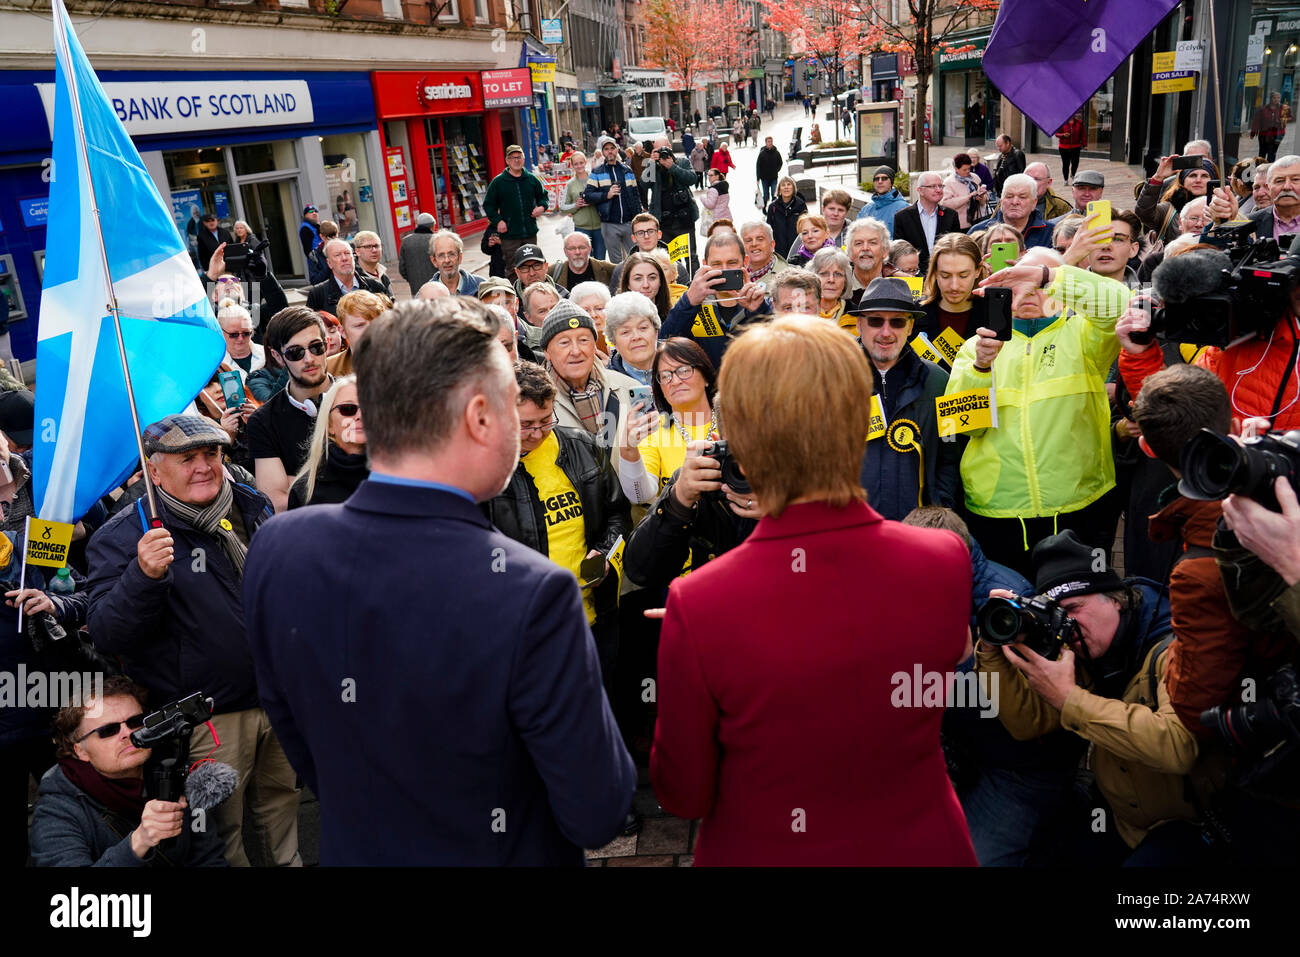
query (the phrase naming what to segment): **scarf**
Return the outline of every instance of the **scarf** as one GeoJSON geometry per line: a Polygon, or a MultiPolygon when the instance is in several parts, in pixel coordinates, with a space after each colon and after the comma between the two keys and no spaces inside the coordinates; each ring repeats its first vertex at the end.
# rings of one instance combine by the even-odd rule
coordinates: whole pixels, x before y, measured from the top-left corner
{"type": "Polygon", "coordinates": [[[584,390],[576,391],[565,384],[579,419],[588,432],[595,435],[599,430],[603,408],[603,392],[600,382],[594,374],[589,377],[584,390]]]}
{"type": "Polygon", "coordinates": [[[196,530],[217,538],[235,569],[237,578],[242,578],[247,545],[236,532],[234,526],[227,518],[233,506],[233,493],[230,482],[223,479],[220,491],[215,499],[204,508],[182,502],[159,487],[157,492],[167,509],[196,530]]]}
{"type": "Polygon", "coordinates": [[[109,811],[133,822],[139,822],[146,802],[143,777],[114,779],[104,777],[88,762],[68,757],[59,757],[58,763],[66,778],[78,789],[96,801],[109,811]]]}
{"type": "Polygon", "coordinates": [[[541,351],[540,344],[542,331],[542,327],[533,325],[522,318],[517,320],[516,325],[523,334],[524,339],[529,348],[537,352],[541,351]]]}
{"type": "MultiPolygon", "coordinates": [[[[806,256],[810,261],[816,251],[810,251],[802,241],[795,253],[797,259],[798,256],[806,256]]],[[[828,237],[821,248],[835,247],[836,245],[833,237],[828,237]]]]}
{"type": "Polygon", "coordinates": [[[769,273],[773,269],[775,262],[775,253],[764,268],[756,270],[747,270],[748,277],[750,281],[757,281],[769,273]]]}

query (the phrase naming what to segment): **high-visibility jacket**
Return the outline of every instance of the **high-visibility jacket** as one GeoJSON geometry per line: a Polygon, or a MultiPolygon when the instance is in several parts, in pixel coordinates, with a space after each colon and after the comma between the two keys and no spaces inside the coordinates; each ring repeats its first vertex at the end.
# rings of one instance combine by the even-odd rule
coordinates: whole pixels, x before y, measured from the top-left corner
{"type": "Polygon", "coordinates": [[[979,515],[994,518],[1044,517],[1076,511],[1096,501],[1116,484],[1110,437],[1110,409],[1104,381],[1120,347],[1113,329],[1131,294],[1126,285],[1074,267],[1060,267],[1048,294],[1064,306],[1060,316],[1034,320],[1015,320],[1012,338],[1000,351],[989,374],[974,370],[975,338],[968,339],[956,357],[946,395],[994,386],[998,427],[973,431],[960,466],[968,509],[979,515]]]}

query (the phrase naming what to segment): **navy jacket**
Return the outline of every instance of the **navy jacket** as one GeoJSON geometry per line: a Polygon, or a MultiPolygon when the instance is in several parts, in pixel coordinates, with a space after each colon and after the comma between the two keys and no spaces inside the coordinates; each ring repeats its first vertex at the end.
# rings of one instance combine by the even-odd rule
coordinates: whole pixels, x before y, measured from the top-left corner
{"type": "Polygon", "coordinates": [[[320,798],[322,865],[583,865],[582,847],[601,847],[619,832],[632,799],[637,777],[605,698],[596,650],[574,575],[492,528],[478,507],[455,493],[370,480],[341,505],[310,506],[278,515],[263,528],[248,555],[244,593],[261,700],[293,766],[320,798]],[[303,581],[325,600],[301,601],[303,581]]]}
{"type": "Polygon", "coordinates": [[[767,299],[757,312],[751,313],[737,306],[733,317],[724,325],[701,316],[701,307],[692,304],[687,295],[683,294],[671,309],[661,325],[658,335],[659,340],[682,337],[692,340],[704,350],[715,369],[720,367],[724,353],[731,340],[753,322],[765,322],[771,319],[771,301],[767,299]],[[701,331],[697,334],[697,317],[701,318],[698,326],[701,331]]]}
{"type": "MultiPolygon", "coordinates": [[[[97,648],[122,658],[124,671],[150,691],[152,701],[157,707],[199,690],[213,698],[216,714],[257,708],[257,688],[245,633],[240,582],[217,537],[196,530],[173,515],[159,502],[164,524],[174,538],[174,560],[163,578],[155,581],[144,574],[136,558],[138,541],[148,529],[147,511],[143,498],[116,514],[92,536],[87,549],[89,603],[88,628],[97,648]]],[[[274,513],[268,498],[249,486],[232,482],[233,497],[250,535],[274,513]]],[[[300,590],[281,597],[296,608],[304,598],[300,590]]]]}

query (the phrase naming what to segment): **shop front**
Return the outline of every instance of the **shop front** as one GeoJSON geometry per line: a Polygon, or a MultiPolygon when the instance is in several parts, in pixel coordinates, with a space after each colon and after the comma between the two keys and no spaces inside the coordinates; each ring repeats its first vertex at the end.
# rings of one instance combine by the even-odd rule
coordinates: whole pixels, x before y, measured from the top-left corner
{"type": "Polygon", "coordinates": [[[506,140],[514,141],[513,107],[533,105],[533,91],[526,67],[509,70],[479,71],[375,72],[373,76],[375,105],[385,159],[386,187],[392,205],[394,229],[400,237],[414,227],[416,217],[424,211],[434,215],[440,228],[451,228],[462,234],[477,231],[486,225],[483,209],[486,188],[493,175],[503,169],[506,140]]]}
{"type": "Polygon", "coordinates": [[[982,60],[988,39],[984,36],[950,40],[952,51],[939,53],[935,133],[934,142],[950,145],[972,146],[981,149],[995,140],[1000,128],[1001,94],[982,71],[982,60]]]}
{"type": "Polygon", "coordinates": [[[1231,92],[1230,105],[1226,103],[1227,121],[1225,134],[1230,158],[1262,155],[1260,132],[1273,133],[1263,144],[1272,147],[1273,156],[1294,155],[1298,147],[1295,119],[1297,104],[1297,87],[1300,83],[1300,4],[1263,3],[1253,0],[1234,9],[1234,20],[1224,30],[1228,35],[1219,49],[1228,48],[1229,67],[1225,74],[1225,85],[1231,92]],[[1281,140],[1272,140],[1280,132],[1281,140]]]}
{"type": "MultiPolygon", "coordinates": [[[[171,204],[179,233],[186,238],[198,268],[197,237],[202,215],[212,211],[227,230],[240,219],[269,244],[265,254],[276,276],[289,283],[306,279],[305,259],[297,235],[305,204],[317,205],[322,218],[335,218],[346,235],[381,226],[388,218],[387,206],[377,193],[372,173],[381,163],[372,94],[367,74],[101,71],[98,76],[164,200],[171,204]]],[[[0,268],[6,278],[0,287],[11,303],[12,345],[19,359],[34,357],[45,242],[52,145],[53,73],[22,71],[0,75],[0,88],[10,120],[0,151],[0,268]]]]}

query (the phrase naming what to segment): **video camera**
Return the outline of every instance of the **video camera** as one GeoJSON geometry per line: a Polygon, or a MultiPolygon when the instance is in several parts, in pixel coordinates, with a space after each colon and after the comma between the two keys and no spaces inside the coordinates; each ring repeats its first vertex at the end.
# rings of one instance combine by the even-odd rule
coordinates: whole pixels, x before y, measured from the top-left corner
{"type": "Polygon", "coordinates": [[[989,599],[980,609],[977,615],[977,628],[980,639],[992,645],[1007,645],[1021,639],[1027,647],[1048,660],[1056,660],[1066,644],[1077,640],[1079,636],[1077,624],[1055,600],[1039,596],[1027,597],[1015,596],[1011,599],[995,597],[989,599]]]}
{"type": "Polygon", "coordinates": [[[1184,448],[1182,462],[1183,477],[1178,490],[1186,497],[1202,501],[1220,500],[1231,494],[1245,495],[1275,512],[1282,511],[1272,488],[1277,477],[1285,477],[1300,494],[1300,430],[1273,432],[1237,443],[1233,438],[1203,428],[1184,448]]]}
{"type": "Polygon", "coordinates": [[[223,255],[227,272],[239,278],[241,282],[259,282],[265,279],[268,268],[263,253],[270,245],[269,240],[263,239],[253,249],[242,243],[228,243],[223,255]]]}
{"type": "Polygon", "coordinates": [[[185,784],[189,771],[190,742],[193,730],[210,719],[213,711],[213,699],[197,692],[162,707],[144,718],[142,727],[131,734],[131,742],[136,748],[153,750],[145,769],[145,793],[149,798],[164,801],[177,801],[185,792],[185,784]]]}
{"type": "Polygon", "coordinates": [[[1221,253],[1198,249],[1162,262],[1153,275],[1154,290],[1161,301],[1153,313],[1149,331],[1130,335],[1134,342],[1149,343],[1157,333],[1165,341],[1225,347],[1251,335],[1267,334],[1290,307],[1291,295],[1300,279],[1300,261],[1283,252],[1290,244],[1281,245],[1271,237],[1251,241],[1255,223],[1217,225],[1206,233],[1202,241],[1218,247],[1221,253]]]}

